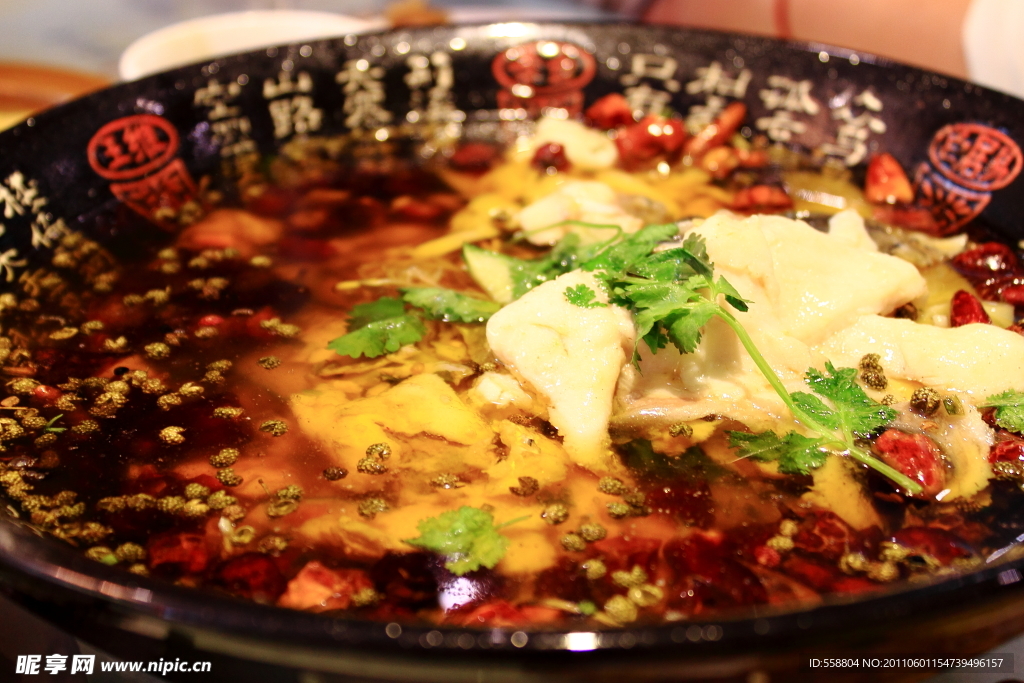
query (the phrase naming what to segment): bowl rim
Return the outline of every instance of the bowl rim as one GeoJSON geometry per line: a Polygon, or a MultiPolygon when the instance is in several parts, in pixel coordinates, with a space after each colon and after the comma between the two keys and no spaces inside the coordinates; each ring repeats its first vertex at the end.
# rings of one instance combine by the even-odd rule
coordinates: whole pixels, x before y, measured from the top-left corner
{"type": "MultiPolygon", "coordinates": [[[[934,606],[936,598],[958,598],[960,604],[982,597],[1015,594],[1024,588],[1021,582],[1024,558],[1000,562],[971,572],[944,577],[908,588],[906,582],[858,596],[828,596],[820,603],[776,609],[747,610],[721,618],[697,618],[675,623],[602,629],[585,628],[537,629],[511,627],[485,628],[375,621],[338,617],[258,604],[233,597],[180,587],[152,578],[138,576],[88,560],[69,547],[35,533],[23,522],[0,516],[0,574],[37,579],[77,599],[88,599],[174,624],[228,631],[246,636],[302,639],[318,633],[335,646],[462,651],[495,654],[530,651],[580,654],[580,649],[569,636],[583,633],[595,636],[593,651],[651,650],[694,653],[732,643],[775,642],[814,630],[830,633],[848,629],[850,620],[865,619],[884,620],[934,606]],[[490,647],[464,647],[458,639],[462,635],[494,634],[496,639],[490,647]],[[442,642],[435,646],[427,636],[439,632],[442,642]],[[526,636],[519,645],[511,637],[520,632],[526,636]],[[700,627],[699,637],[690,637],[694,626],[700,627]]],[[[520,23],[532,26],[581,29],[619,25],[759,40],[776,48],[846,57],[856,55],[861,62],[933,75],[930,71],[860,51],[809,41],[797,41],[707,29],[639,25],[632,22],[585,22],[539,21],[520,23]]],[[[141,78],[172,80],[176,74],[194,72],[199,65],[266,56],[267,47],[204,59],[141,78]]],[[[27,135],[37,120],[61,117],[63,106],[42,113],[0,136],[27,135]]],[[[341,41],[341,36],[273,45],[281,51],[291,46],[341,41]]],[[[81,98],[101,98],[120,88],[130,88],[137,82],[119,84],[81,98]]],[[[494,26],[494,21],[443,27],[448,31],[494,26]]],[[[1013,96],[976,85],[977,91],[1023,104],[1013,96]]],[[[409,29],[391,29],[360,34],[364,36],[386,36],[409,29]]],[[[953,83],[967,83],[957,78],[939,75],[953,83]]]]}

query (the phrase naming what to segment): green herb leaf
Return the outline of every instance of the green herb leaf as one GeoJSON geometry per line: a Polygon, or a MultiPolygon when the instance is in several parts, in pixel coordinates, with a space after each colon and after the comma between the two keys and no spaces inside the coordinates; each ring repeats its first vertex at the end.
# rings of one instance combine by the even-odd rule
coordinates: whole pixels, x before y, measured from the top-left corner
{"type": "Polygon", "coordinates": [[[328,347],[340,355],[356,358],[362,357],[373,358],[399,350],[402,346],[418,342],[426,334],[426,329],[421,320],[413,315],[403,315],[374,322],[329,342],[328,347]]]}
{"type": "Polygon", "coordinates": [[[655,246],[677,235],[679,230],[676,224],[663,224],[661,225],[649,225],[633,233],[605,248],[580,266],[585,271],[604,271],[606,277],[610,278],[619,277],[626,274],[635,264],[648,257],[655,246]]]}
{"type": "Polygon", "coordinates": [[[591,288],[584,284],[580,284],[574,287],[567,287],[564,292],[564,296],[570,304],[583,308],[588,308],[607,307],[608,304],[597,301],[597,293],[591,288]]]}
{"type": "Polygon", "coordinates": [[[1024,392],[1020,391],[1010,390],[988,397],[982,407],[996,407],[995,416],[998,425],[1013,432],[1024,434],[1024,392]]]}
{"type": "Polygon", "coordinates": [[[403,302],[399,299],[391,297],[382,297],[375,301],[354,306],[349,316],[348,325],[349,331],[353,331],[374,322],[403,315],[406,311],[403,302]]]}
{"type": "Polygon", "coordinates": [[[467,295],[450,289],[440,288],[410,288],[402,290],[404,302],[423,310],[428,318],[442,320],[446,322],[475,323],[485,322],[501,308],[501,304],[467,295]]]}
{"type": "Polygon", "coordinates": [[[418,525],[419,537],[414,539],[405,539],[405,543],[434,552],[447,558],[445,566],[449,571],[460,576],[483,567],[492,568],[501,560],[507,550],[510,541],[497,531],[503,525],[496,527],[491,513],[477,508],[463,506],[458,509],[445,512],[438,516],[421,520],[418,525]]]}
{"type": "Polygon", "coordinates": [[[420,318],[405,313],[404,304],[401,300],[390,297],[382,297],[376,301],[355,306],[350,315],[348,333],[329,342],[327,347],[339,354],[356,358],[362,357],[373,358],[396,351],[403,346],[417,342],[426,334],[426,329],[420,318]]]}
{"type": "Polygon", "coordinates": [[[833,407],[831,411],[822,402],[807,394],[798,392],[792,395],[797,403],[831,429],[841,429],[846,433],[862,437],[867,437],[893,420],[897,415],[896,411],[871,399],[856,381],[857,370],[853,368],[836,369],[831,363],[827,361],[825,374],[813,368],[809,369],[805,376],[805,381],[816,394],[830,400],[833,407]]]}
{"type": "Polygon", "coordinates": [[[728,433],[730,446],[738,450],[740,457],[766,462],[777,460],[781,473],[807,475],[824,464],[828,453],[822,449],[822,440],[804,436],[792,431],[781,437],[770,430],[759,434],[731,431],[728,433]]]}

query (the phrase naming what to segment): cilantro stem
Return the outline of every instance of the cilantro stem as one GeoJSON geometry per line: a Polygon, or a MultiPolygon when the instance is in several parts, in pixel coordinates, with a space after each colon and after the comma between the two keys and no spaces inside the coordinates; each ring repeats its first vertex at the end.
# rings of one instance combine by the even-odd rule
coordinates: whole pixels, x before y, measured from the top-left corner
{"type": "MultiPolygon", "coordinates": [[[[780,397],[796,419],[809,429],[823,436],[835,436],[835,432],[821,424],[803,410],[795,403],[779,377],[757,348],[745,328],[724,306],[716,303],[717,309],[716,314],[735,332],[741,343],[765,378],[780,397]]],[[[923,490],[922,486],[902,473],[874,457],[853,443],[852,434],[846,433],[834,442],[839,445],[853,458],[884,475],[906,490],[917,495],[923,490]]]]}
{"type": "Polygon", "coordinates": [[[528,520],[531,516],[527,515],[507,521],[494,527],[495,530],[499,530],[517,523],[528,520]]]}

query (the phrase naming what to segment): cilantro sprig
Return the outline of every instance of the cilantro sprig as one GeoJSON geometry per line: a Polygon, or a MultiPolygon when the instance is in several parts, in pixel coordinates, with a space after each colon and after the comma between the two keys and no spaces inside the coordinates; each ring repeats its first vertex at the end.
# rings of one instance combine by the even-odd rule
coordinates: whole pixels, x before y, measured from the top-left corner
{"type": "MultiPolygon", "coordinates": [[[[805,379],[813,393],[789,392],[734,313],[747,311],[750,303],[723,277],[716,277],[702,237],[692,232],[679,246],[655,253],[654,246],[675,236],[678,230],[675,225],[654,225],[628,236],[581,265],[584,270],[594,271],[610,292],[610,301],[633,311],[637,330],[637,347],[642,340],[654,353],[671,343],[683,354],[697,350],[705,325],[717,316],[734,331],[750,358],[808,434],[765,432],[757,435],[732,433],[729,439],[743,457],[777,461],[783,473],[806,474],[823,465],[829,452],[843,452],[886,476],[907,491],[920,493],[921,485],[870,454],[856,443],[893,420],[897,413],[869,398],[855,381],[856,369],[837,369],[829,363],[824,374],[812,367],[805,379]]],[[[639,364],[639,352],[635,346],[633,362],[639,364]]]]}
{"type": "Polygon", "coordinates": [[[607,307],[608,304],[603,303],[597,299],[597,293],[591,288],[584,284],[580,284],[574,287],[567,287],[564,292],[564,296],[569,303],[578,307],[585,308],[590,308],[607,307]]]}
{"type": "Polygon", "coordinates": [[[981,407],[995,407],[995,421],[1000,426],[1011,431],[1024,434],[1024,392],[1020,391],[1010,390],[988,397],[981,407]]]}
{"type": "Polygon", "coordinates": [[[491,513],[481,509],[463,505],[456,510],[449,510],[438,516],[421,520],[417,526],[420,536],[402,541],[446,557],[445,567],[454,574],[461,576],[484,567],[492,568],[504,557],[509,545],[509,539],[498,530],[528,518],[522,517],[495,526],[491,513]]]}
{"type": "Polygon", "coordinates": [[[383,297],[375,301],[353,307],[349,320],[349,333],[328,342],[328,348],[339,354],[356,358],[362,357],[373,358],[397,351],[403,346],[417,342],[426,334],[426,327],[419,317],[405,312],[405,306],[402,300],[391,297],[383,297]]]}
{"type": "Polygon", "coordinates": [[[470,296],[454,290],[442,288],[425,288],[402,288],[403,301],[422,310],[428,318],[448,322],[471,323],[483,323],[502,307],[499,303],[470,296]]]}
{"type": "Polygon", "coordinates": [[[383,297],[372,302],[355,306],[350,313],[348,333],[329,342],[328,347],[339,354],[357,358],[361,357],[372,358],[396,351],[405,345],[419,342],[427,332],[422,318],[464,323],[483,323],[502,306],[498,303],[474,297],[447,288],[402,288],[402,298],[383,297]],[[406,311],[406,304],[412,306],[416,310],[406,311]]]}

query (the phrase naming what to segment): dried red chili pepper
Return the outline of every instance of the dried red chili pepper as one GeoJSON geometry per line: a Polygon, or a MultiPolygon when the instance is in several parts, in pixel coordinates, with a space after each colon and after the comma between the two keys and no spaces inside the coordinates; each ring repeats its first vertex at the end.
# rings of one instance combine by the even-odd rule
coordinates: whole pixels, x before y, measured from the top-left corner
{"type": "Polygon", "coordinates": [[[865,197],[869,202],[877,204],[908,204],[913,201],[914,193],[910,182],[902,166],[891,154],[883,153],[872,157],[867,167],[865,186],[865,197]]]}
{"type": "Polygon", "coordinates": [[[633,124],[634,120],[632,109],[624,96],[618,93],[612,93],[599,99],[586,109],[585,116],[591,126],[602,129],[607,130],[633,124]]]}
{"type": "Polygon", "coordinates": [[[923,486],[922,497],[933,497],[943,489],[946,481],[946,473],[942,461],[941,452],[935,442],[923,434],[911,434],[894,429],[886,429],[873,445],[883,461],[923,486]]]}
{"type": "Polygon", "coordinates": [[[979,299],[965,290],[959,290],[953,296],[951,302],[950,325],[956,327],[974,323],[991,323],[990,318],[979,299]]]}
{"type": "Polygon", "coordinates": [[[746,105],[741,102],[733,102],[727,106],[717,118],[686,143],[684,150],[687,155],[698,157],[711,149],[724,144],[736,133],[746,116],[747,111],[746,105]]]}

